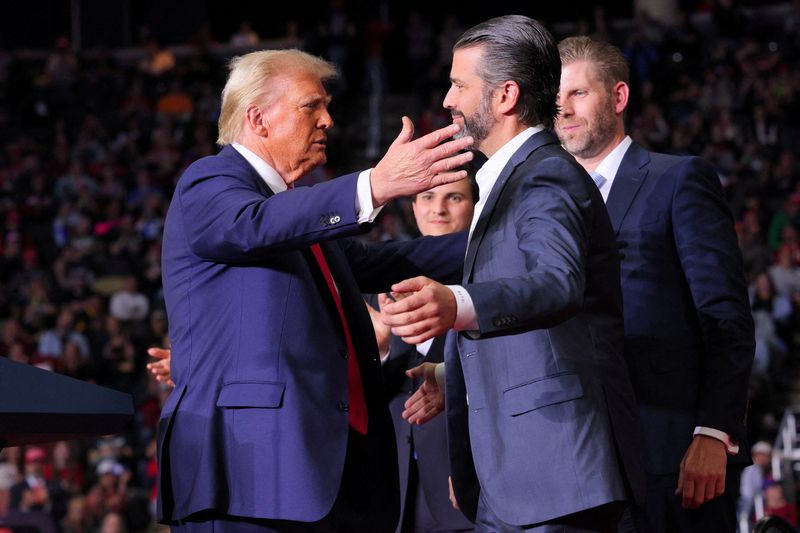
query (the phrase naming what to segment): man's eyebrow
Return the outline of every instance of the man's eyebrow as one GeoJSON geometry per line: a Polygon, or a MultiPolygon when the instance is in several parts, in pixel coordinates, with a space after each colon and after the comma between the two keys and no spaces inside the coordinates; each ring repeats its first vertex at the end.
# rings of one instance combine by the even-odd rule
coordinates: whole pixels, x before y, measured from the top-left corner
{"type": "Polygon", "coordinates": [[[305,97],[300,100],[301,105],[317,104],[323,102],[327,105],[329,105],[333,98],[329,95],[319,95],[314,95],[305,97]]]}

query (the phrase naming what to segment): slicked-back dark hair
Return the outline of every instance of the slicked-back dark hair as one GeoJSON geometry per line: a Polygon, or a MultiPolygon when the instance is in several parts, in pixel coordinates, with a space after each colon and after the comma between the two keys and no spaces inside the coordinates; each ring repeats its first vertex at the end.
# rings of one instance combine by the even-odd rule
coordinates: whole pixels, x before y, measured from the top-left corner
{"type": "Polygon", "coordinates": [[[550,130],[558,113],[556,98],[560,83],[561,63],[556,43],[549,31],[538,21],[522,15],[508,15],[490,19],[466,31],[454,45],[454,50],[476,46],[483,47],[482,60],[476,71],[482,80],[492,88],[508,80],[516,82],[520,88],[520,100],[516,103],[521,123],[531,126],[541,123],[550,130]]]}

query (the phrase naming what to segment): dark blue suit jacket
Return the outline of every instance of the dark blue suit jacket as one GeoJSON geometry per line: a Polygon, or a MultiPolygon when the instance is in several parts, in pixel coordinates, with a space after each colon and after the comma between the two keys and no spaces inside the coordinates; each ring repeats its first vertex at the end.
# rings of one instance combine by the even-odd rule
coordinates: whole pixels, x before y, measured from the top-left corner
{"type": "MultiPolygon", "coordinates": [[[[409,472],[412,452],[416,454],[418,477],[417,491],[421,491],[428,510],[442,528],[450,530],[470,530],[475,526],[459,511],[454,509],[449,499],[448,479],[450,475],[445,416],[440,416],[422,425],[410,424],[402,418],[405,402],[420,385],[419,380],[412,380],[405,375],[405,371],[426,362],[439,363],[444,361],[444,336],[435,338],[426,356],[419,353],[416,346],[406,344],[399,338],[392,335],[390,342],[390,353],[383,365],[384,378],[397,440],[400,488],[401,518],[404,514],[406,504],[414,505],[414,501],[406,501],[409,488],[409,472]]],[[[398,524],[398,533],[402,524],[398,524]]]]}
{"type": "Polygon", "coordinates": [[[397,475],[394,436],[384,396],[374,335],[360,292],[385,292],[389,283],[424,273],[446,278],[459,274],[465,243],[463,235],[370,247],[342,237],[359,233],[354,203],[357,175],[349,175],[309,188],[298,188],[274,195],[238,151],[226,146],[219,154],[196,161],[180,178],[166,218],[162,258],[164,290],[169,318],[174,389],[163,409],[159,429],[159,520],[169,522],[205,509],[245,517],[316,521],[328,514],[341,487],[348,512],[376,531],[393,531],[398,516],[397,475]],[[363,438],[348,430],[346,349],[341,323],[330,294],[308,247],[320,241],[340,293],[358,358],[369,415],[369,433],[363,438]],[[345,474],[345,452],[355,459],[345,474]]]}
{"type": "Polygon", "coordinates": [[[625,320],[625,355],[629,366],[647,438],[647,469],[651,474],[677,474],[682,458],[689,446],[695,426],[706,426],[727,432],[742,445],[738,460],[747,461],[744,423],[748,380],[754,352],[754,333],[741,258],[731,214],[723,198],[717,174],[707,162],[697,157],[679,157],[649,152],[633,143],[624,157],[608,197],[607,206],[622,254],[621,272],[625,320]]]}
{"type": "Polygon", "coordinates": [[[633,392],[624,361],[619,259],[612,228],[600,193],[583,168],[563,150],[551,132],[539,132],[526,141],[499,175],[476,225],[465,260],[463,282],[474,303],[478,319],[478,334],[463,333],[449,336],[446,353],[448,432],[453,480],[458,500],[467,517],[474,518],[480,489],[492,511],[504,522],[520,525],[543,522],[627,497],[625,477],[640,501],[644,492],[643,439],[633,392]]]}

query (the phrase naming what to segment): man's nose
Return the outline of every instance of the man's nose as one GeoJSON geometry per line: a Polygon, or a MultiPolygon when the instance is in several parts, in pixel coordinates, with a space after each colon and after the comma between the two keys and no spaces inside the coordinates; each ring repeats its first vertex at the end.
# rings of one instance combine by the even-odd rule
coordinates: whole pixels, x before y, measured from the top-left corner
{"type": "Polygon", "coordinates": [[[453,95],[453,88],[451,87],[445,96],[443,103],[443,107],[450,110],[455,109],[455,99],[453,95]]]}
{"type": "Polygon", "coordinates": [[[332,118],[330,114],[327,109],[322,112],[319,122],[319,127],[323,129],[328,129],[332,127],[334,123],[332,118]]]}

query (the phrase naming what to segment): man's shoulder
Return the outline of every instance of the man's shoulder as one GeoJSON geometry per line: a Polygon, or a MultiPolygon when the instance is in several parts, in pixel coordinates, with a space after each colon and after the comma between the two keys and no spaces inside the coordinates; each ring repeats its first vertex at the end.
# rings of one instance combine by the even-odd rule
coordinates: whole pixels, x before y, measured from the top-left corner
{"type": "Polygon", "coordinates": [[[179,180],[185,182],[220,175],[243,178],[250,176],[254,171],[243,157],[233,147],[225,147],[221,151],[214,155],[206,156],[195,161],[188,166],[179,180]]]}
{"type": "Polygon", "coordinates": [[[699,156],[688,154],[672,154],[650,151],[634,143],[629,150],[625,157],[646,157],[651,169],[658,171],[668,171],[688,173],[698,170],[713,171],[713,166],[706,160],[699,156]]]}

